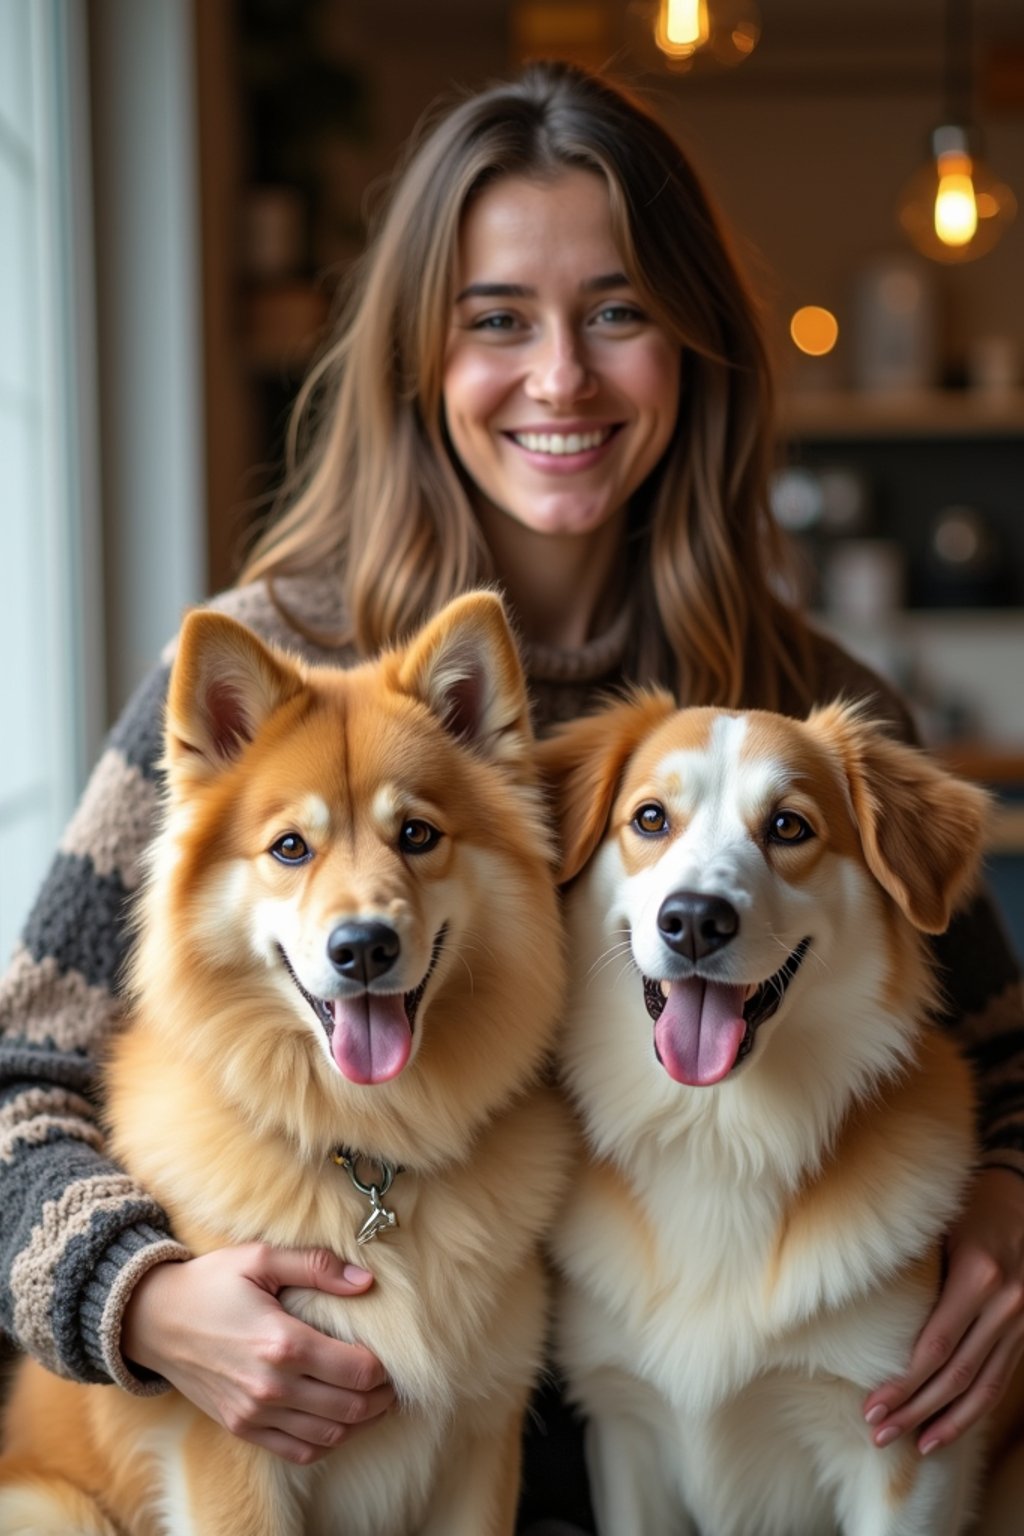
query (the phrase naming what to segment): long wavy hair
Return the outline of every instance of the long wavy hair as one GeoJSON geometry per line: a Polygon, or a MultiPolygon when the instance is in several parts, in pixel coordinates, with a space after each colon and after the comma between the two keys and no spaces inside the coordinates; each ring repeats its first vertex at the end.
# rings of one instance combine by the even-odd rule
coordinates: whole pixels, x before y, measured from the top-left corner
{"type": "Polygon", "coordinates": [[[628,669],[638,680],[668,683],[685,702],[774,706],[783,697],[803,703],[809,692],[807,631],[798,613],[778,596],[773,582],[784,566],[784,546],[768,510],[767,485],[774,454],[773,386],[759,315],[717,213],[680,147],[648,111],[608,82],[565,63],[542,63],[463,101],[442,118],[425,122],[397,176],[389,201],[350,284],[335,337],[300,391],[289,428],[287,473],[278,515],[253,548],[240,580],[334,570],[351,629],[347,638],[366,654],[408,632],[454,594],[497,577],[472,507],[470,485],[446,439],[442,391],[462,217],[472,197],[499,177],[553,178],[570,168],[595,172],[607,185],[614,234],[627,275],[656,319],[680,345],[683,375],[679,418],[670,446],[629,510],[635,633],[628,669]]]}

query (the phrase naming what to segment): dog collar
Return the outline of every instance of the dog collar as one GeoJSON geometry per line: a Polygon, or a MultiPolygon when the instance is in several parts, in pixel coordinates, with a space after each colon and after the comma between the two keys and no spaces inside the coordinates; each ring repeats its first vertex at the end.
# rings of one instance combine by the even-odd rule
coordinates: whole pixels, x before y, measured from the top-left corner
{"type": "Polygon", "coordinates": [[[370,1159],[348,1149],[340,1147],[330,1154],[332,1162],[346,1171],[355,1189],[369,1201],[370,1211],[356,1232],[357,1245],[364,1245],[385,1234],[399,1225],[396,1213],[383,1204],[383,1198],[390,1188],[396,1174],[402,1171],[400,1167],[380,1159],[370,1159]],[[368,1163],[380,1171],[379,1181],[366,1183],[359,1175],[358,1168],[359,1163],[368,1163]]]}

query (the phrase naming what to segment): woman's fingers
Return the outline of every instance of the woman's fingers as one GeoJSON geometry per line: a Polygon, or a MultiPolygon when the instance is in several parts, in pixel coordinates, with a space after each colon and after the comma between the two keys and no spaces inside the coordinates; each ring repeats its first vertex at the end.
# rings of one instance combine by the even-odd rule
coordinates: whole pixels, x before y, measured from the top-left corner
{"type": "Polygon", "coordinates": [[[967,1389],[995,1341],[995,1314],[982,1322],[999,1291],[993,1265],[982,1255],[962,1251],[951,1264],[948,1277],[936,1307],[916,1340],[906,1374],[871,1393],[865,1404],[865,1418],[875,1426],[899,1412],[900,1428],[909,1428],[967,1389]],[[915,1405],[924,1400],[928,1405],[926,1412],[917,1412],[915,1405]]]}
{"type": "Polygon", "coordinates": [[[928,1425],[920,1440],[921,1449],[931,1439],[946,1443],[972,1424],[1000,1398],[1024,1343],[1024,1327],[1013,1325],[1013,1308],[1008,1298],[1000,1295],[978,1319],[940,1370],[925,1377],[922,1385],[892,1407],[884,1417],[869,1420],[873,1425],[873,1440],[879,1447],[891,1443],[901,1434],[928,1425]]]}
{"type": "Polygon", "coordinates": [[[953,1401],[948,1409],[926,1424],[917,1441],[919,1452],[926,1454],[950,1444],[985,1416],[1001,1399],[1024,1351],[1024,1330],[1001,1339],[986,1360],[967,1391],[953,1401]]]}
{"type": "Polygon", "coordinates": [[[298,1459],[307,1460],[388,1410],[395,1400],[381,1363],[366,1349],[328,1336],[285,1311],[277,1295],[288,1286],[356,1297],[372,1283],[372,1277],[322,1250],[274,1250],[259,1244],[215,1251],[187,1262],[159,1264],[138,1281],[125,1312],[121,1338],[126,1357],[166,1378],[197,1406],[235,1435],[296,1460],[296,1447],[306,1447],[298,1459]]]}
{"type": "Polygon", "coordinates": [[[906,1373],[871,1392],[863,1407],[875,1444],[883,1448],[903,1434],[923,1428],[917,1446],[925,1453],[950,1443],[980,1419],[1001,1397],[1024,1348],[1024,1180],[1006,1170],[988,1170],[978,1178],[972,1199],[950,1236],[948,1272],[938,1303],[916,1341],[906,1373]]]}

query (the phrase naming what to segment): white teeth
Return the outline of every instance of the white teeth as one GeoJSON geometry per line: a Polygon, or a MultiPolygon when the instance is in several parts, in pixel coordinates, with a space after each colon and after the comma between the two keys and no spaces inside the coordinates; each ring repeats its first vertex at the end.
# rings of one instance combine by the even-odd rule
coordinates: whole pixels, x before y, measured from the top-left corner
{"type": "Polygon", "coordinates": [[[611,428],[588,432],[564,434],[556,433],[513,433],[514,440],[528,451],[549,454],[554,456],[575,454],[601,446],[611,436],[611,428]]]}

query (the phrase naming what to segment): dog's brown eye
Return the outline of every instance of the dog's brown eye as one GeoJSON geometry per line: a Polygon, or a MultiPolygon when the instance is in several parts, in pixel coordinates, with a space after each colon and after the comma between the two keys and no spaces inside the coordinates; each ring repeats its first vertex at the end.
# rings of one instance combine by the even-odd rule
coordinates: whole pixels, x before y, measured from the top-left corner
{"type": "Polygon", "coordinates": [[[399,839],[399,846],[402,852],[417,854],[428,851],[434,847],[440,839],[441,835],[440,831],[429,823],[420,819],[410,819],[403,824],[399,839]]]}
{"type": "Polygon", "coordinates": [[[667,814],[662,806],[656,802],[651,802],[640,807],[633,817],[633,826],[641,833],[647,835],[657,835],[667,830],[668,824],[667,814]]]}
{"type": "Polygon", "coordinates": [[[294,833],[288,833],[281,837],[271,846],[270,851],[273,857],[282,863],[292,865],[303,863],[311,856],[311,851],[302,837],[294,833]]]}
{"type": "Polygon", "coordinates": [[[789,845],[803,842],[814,835],[813,830],[803,817],[792,811],[780,811],[774,814],[769,824],[768,832],[769,840],[776,843],[789,845]]]}

